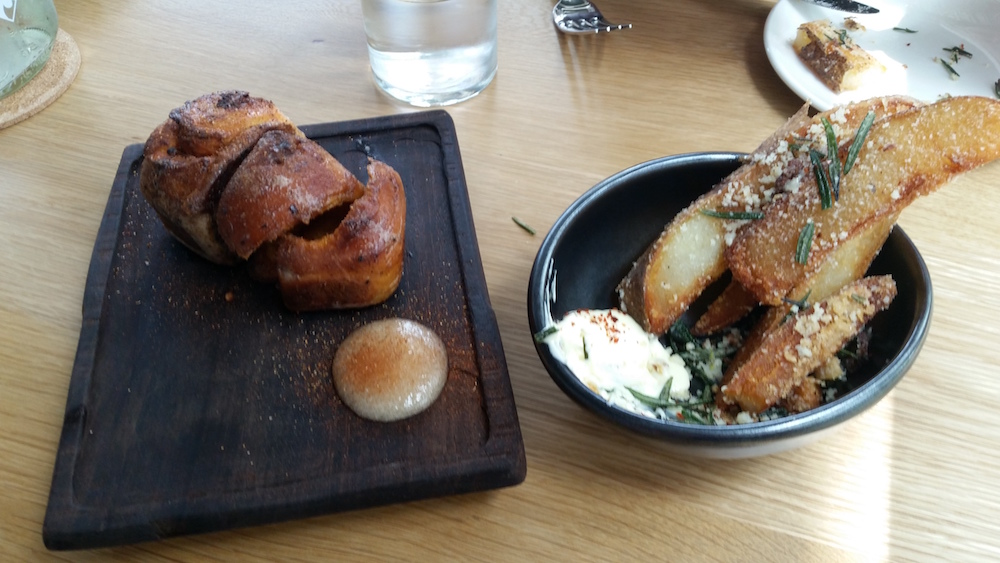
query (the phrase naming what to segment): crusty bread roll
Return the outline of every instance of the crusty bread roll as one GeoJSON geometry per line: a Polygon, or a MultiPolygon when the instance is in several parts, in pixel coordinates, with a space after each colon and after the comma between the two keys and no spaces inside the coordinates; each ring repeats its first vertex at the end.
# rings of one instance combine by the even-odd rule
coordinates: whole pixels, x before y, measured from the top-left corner
{"type": "Polygon", "coordinates": [[[157,127],[146,142],[140,176],[140,189],[170,233],[195,252],[218,264],[234,264],[247,259],[252,278],[277,284],[286,306],[297,311],[363,307],[383,302],[395,292],[402,276],[406,204],[401,177],[388,165],[371,159],[368,166],[369,183],[366,187],[320,145],[308,139],[269,102],[236,90],[205,95],[170,112],[169,119],[157,127]]]}
{"type": "Polygon", "coordinates": [[[424,410],[438,398],[447,381],[448,365],[447,350],[440,338],[429,328],[411,320],[393,318],[376,321],[363,326],[352,333],[341,343],[335,355],[332,366],[332,375],[335,389],[343,402],[358,415],[373,420],[387,422],[410,417],[424,410]]]}
{"type": "Polygon", "coordinates": [[[276,242],[275,257],[279,288],[286,306],[293,310],[304,311],[321,309],[362,307],[383,302],[394,293],[401,279],[403,266],[406,202],[402,182],[398,174],[386,163],[370,160],[367,168],[369,177],[364,195],[353,203],[346,215],[332,230],[321,221],[313,224],[302,232],[283,235],[276,242]]]}
{"type": "Polygon", "coordinates": [[[275,130],[264,134],[236,170],[220,197],[215,217],[222,240],[242,259],[246,259],[261,246],[341,205],[348,204],[361,197],[365,186],[323,148],[313,141],[285,131],[275,130]]]}
{"type": "Polygon", "coordinates": [[[269,101],[252,97],[247,92],[225,91],[206,95],[190,101],[171,111],[168,119],[156,128],[146,142],[140,173],[140,188],[168,231],[192,250],[211,261],[222,264],[235,264],[239,259],[219,237],[214,216],[218,199],[235,168],[265,132],[276,129],[298,134],[297,128],[269,101]]]}

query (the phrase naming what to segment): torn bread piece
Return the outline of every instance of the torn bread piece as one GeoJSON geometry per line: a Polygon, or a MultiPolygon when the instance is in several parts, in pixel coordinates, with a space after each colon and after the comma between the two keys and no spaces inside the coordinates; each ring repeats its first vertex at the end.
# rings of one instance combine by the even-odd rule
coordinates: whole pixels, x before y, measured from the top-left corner
{"type": "Polygon", "coordinates": [[[885,66],[869,53],[855,43],[846,30],[834,28],[828,20],[816,20],[800,25],[792,45],[795,52],[807,67],[828,87],[836,93],[858,89],[867,78],[887,72],[885,66]]]}

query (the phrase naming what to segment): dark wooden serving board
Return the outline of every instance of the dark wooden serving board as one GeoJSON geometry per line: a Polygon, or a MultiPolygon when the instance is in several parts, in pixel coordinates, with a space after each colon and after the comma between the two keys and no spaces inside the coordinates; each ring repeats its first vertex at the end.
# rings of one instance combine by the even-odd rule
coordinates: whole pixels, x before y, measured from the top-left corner
{"type": "Polygon", "coordinates": [[[142,158],[142,145],[126,147],[96,242],[85,291],[82,325],[43,531],[44,543],[51,549],[89,548],[260,524],[382,504],[508,486],[525,479],[525,456],[499,333],[486,288],[454,126],[447,112],[432,111],[301,128],[364,181],[367,155],[388,163],[401,174],[407,195],[406,255],[400,288],[385,304],[360,310],[299,314],[284,309],[274,288],[252,282],[243,267],[218,267],[195,256],[167,233],[139,191],[138,173],[142,158]],[[414,319],[434,329],[448,346],[449,378],[440,398],[427,411],[397,423],[378,423],[361,419],[340,403],[330,379],[330,363],[339,342],[354,329],[372,320],[395,316],[414,319]]]}

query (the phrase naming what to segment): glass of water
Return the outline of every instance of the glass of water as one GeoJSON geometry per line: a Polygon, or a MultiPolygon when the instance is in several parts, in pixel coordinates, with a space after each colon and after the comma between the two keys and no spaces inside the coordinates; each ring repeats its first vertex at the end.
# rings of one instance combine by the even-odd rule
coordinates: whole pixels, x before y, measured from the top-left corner
{"type": "Polygon", "coordinates": [[[48,60],[58,29],[58,19],[52,0],[0,0],[0,99],[18,90],[34,77],[44,66],[48,60]]]}
{"type": "Polygon", "coordinates": [[[497,70],[497,0],[362,0],[362,5],[371,67],[376,84],[390,96],[416,106],[424,107],[450,105],[475,96],[491,82],[497,70]]]}

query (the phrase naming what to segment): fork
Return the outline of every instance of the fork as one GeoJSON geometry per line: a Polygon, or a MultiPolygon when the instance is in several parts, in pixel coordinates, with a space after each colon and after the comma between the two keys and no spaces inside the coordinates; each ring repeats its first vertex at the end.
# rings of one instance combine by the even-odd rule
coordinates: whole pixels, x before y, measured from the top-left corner
{"type": "Polygon", "coordinates": [[[631,28],[633,24],[613,24],[606,20],[595,4],[587,0],[559,0],[552,10],[552,15],[555,26],[562,32],[573,34],[608,32],[631,28]]]}

